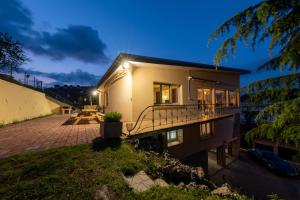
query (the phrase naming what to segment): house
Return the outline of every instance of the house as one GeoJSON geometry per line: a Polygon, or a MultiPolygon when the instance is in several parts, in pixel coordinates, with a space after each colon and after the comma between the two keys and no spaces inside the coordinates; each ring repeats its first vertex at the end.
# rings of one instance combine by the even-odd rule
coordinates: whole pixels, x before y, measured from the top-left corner
{"type": "MultiPolygon", "coordinates": [[[[223,166],[226,164],[225,157],[226,150],[233,155],[238,154],[239,144],[239,103],[240,75],[249,73],[249,71],[235,68],[219,67],[203,64],[156,58],[122,53],[119,54],[110,67],[98,83],[99,99],[99,104],[106,112],[111,111],[116,111],[122,113],[123,129],[124,134],[133,137],[155,137],[162,142],[165,148],[176,157],[180,159],[184,159],[193,156],[207,158],[207,152],[211,149],[216,149],[218,164],[223,166]]],[[[204,165],[207,165],[207,159],[204,159],[204,165]]]]}

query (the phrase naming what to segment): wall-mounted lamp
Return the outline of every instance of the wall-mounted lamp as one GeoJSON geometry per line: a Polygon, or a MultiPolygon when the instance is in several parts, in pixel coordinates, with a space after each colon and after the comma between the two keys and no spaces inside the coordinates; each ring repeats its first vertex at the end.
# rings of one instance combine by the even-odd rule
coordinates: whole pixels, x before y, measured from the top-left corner
{"type": "Polygon", "coordinates": [[[123,70],[125,70],[129,69],[130,65],[128,61],[124,61],[121,66],[122,66],[123,70]]]}
{"type": "Polygon", "coordinates": [[[97,90],[93,90],[95,91],[92,91],[92,95],[94,96],[98,95],[99,92],[97,90]]]}

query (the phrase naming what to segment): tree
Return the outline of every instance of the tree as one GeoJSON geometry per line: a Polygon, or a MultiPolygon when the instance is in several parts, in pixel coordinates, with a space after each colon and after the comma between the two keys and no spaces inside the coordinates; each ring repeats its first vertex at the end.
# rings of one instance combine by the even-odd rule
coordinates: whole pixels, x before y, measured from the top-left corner
{"type": "Polygon", "coordinates": [[[214,40],[221,36],[228,34],[230,35],[222,44],[215,54],[214,63],[218,66],[221,60],[228,57],[230,53],[234,54],[236,50],[236,45],[238,41],[244,41],[245,45],[248,46],[250,40],[253,50],[257,44],[270,38],[269,50],[279,49],[279,53],[277,55],[258,67],[258,69],[270,69],[274,70],[279,68],[283,69],[285,68],[291,70],[298,70],[300,65],[300,0],[265,0],[255,5],[247,8],[223,23],[220,27],[215,30],[210,37],[209,41],[214,40]]]}
{"type": "Polygon", "coordinates": [[[256,117],[256,121],[258,124],[258,126],[249,131],[246,135],[246,140],[249,142],[253,140],[254,138],[262,136],[266,138],[280,143],[284,143],[288,144],[290,143],[295,144],[299,149],[300,141],[300,97],[294,99],[276,103],[266,106],[256,117]]]}
{"type": "Polygon", "coordinates": [[[266,79],[254,82],[240,89],[242,94],[241,99],[243,104],[248,105],[258,105],[262,106],[282,101],[285,101],[300,97],[300,73],[293,74],[266,79]]]}
{"type": "Polygon", "coordinates": [[[27,59],[27,58],[24,53],[22,46],[19,42],[15,41],[6,33],[1,33],[0,31],[0,67],[9,67],[10,69],[11,77],[12,75],[12,70],[17,67],[21,64],[25,62],[27,59]]]}
{"type": "MultiPolygon", "coordinates": [[[[217,66],[223,58],[228,58],[230,53],[234,54],[236,50],[236,43],[243,40],[247,47],[250,41],[252,48],[255,49],[256,45],[270,38],[269,50],[280,49],[277,55],[258,67],[259,70],[267,70],[286,69],[295,71],[299,70],[300,62],[300,0],[264,0],[259,3],[244,10],[226,21],[212,33],[209,41],[214,40],[221,36],[230,35],[223,42],[221,46],[217,51],[214,58],[214,62],[217,66]]],[[[299,149],[300,156],[300,120],[299,73],[291,76],[269,79],[251,84],[248,88],[248,100],[253,103],[260,104],[268,104],[256,117],[257,127],[249,131],[246,135],[246,139],[250,141],[257,137],[265,137],[276,142],[295,143],[299,149]]]]}

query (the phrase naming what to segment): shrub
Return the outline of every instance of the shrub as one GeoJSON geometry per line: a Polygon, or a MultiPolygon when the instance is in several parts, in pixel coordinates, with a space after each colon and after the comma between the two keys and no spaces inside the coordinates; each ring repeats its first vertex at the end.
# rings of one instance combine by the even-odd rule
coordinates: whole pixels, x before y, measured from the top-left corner
{"type": "Polygon", "coordinates": [[[105,114],[104,119],[105,122],[120,122],[120,121],[122,117],[121,113],[117,112],[109,112],[105,114]]]}
{"type": "Polygon", "coordinates": [[[125,176],[131,176],[135,175],[138,171],[143,170],[145,169],[145,165],[139,161],[135,159],[129,158],[131,159],[128,159],[124,162],[120,164],[120,168],[122,172],[125,176]]]}
{"type": "Polygon", "coordinates": [[[125,176],[132,176],[137,173],[137,170],[135,166],[129,165],[130,166],[125,166],[121,168],[121,170],[125,176]]]}

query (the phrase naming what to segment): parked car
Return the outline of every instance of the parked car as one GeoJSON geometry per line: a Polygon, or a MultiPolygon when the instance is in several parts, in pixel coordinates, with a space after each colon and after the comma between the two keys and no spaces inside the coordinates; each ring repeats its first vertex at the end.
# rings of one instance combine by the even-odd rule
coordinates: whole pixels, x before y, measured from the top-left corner
{"type": "Polygon", "coordinates": [[[248,152],[250,156],[259,162],[263,165],[268,168],[274,172],[278,174],[292,177],[300,175],[298,169],[293,166],[286,161],[282,159],[271,151],[262,150],[258,149],[249,149],[248,152]]]}

